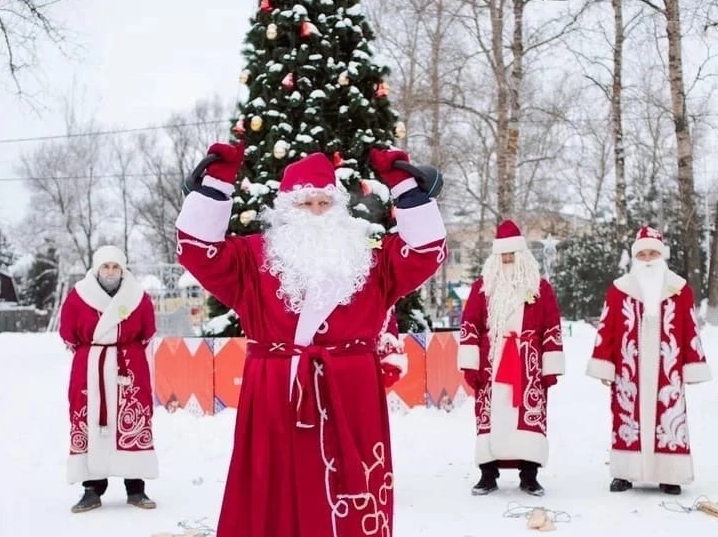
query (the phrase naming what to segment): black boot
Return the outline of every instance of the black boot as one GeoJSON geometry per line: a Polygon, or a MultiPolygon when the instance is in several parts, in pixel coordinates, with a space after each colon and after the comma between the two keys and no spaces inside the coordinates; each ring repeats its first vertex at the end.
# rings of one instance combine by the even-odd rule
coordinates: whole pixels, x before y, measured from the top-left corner
{"type": "Polygon", "coordinates": [[[538,463],[527,461],[521,461],[519,465],[520,489],[528,494],[535,496],[543,496],[545,492],[544,488],[537,482],[538,463]]]}
{"type": "Polygon", "coordinates": [[[84,487],[84,493],[80,500],[71,508],[71,512],[78,513],[87,511],[98,508],[102,505],[101,502],[100,496],[93,487],[84,487]]]}
{"type": "Polygon", "coordinates": [[[666,484],[660,483],[659,487],[664,493],[672,495],[680,495],[682,491],[681,490],[681,486],[679,485],[670,484],[666,484]]]}
{"type": "Polygon", "coordinates": [[[493,462],[482,464],[478,467],[481,469],[481,477],[478,483],[472,487],[471,491],[472,495],[477,496],[486,495],[498,489],[497,482],[497,478],[499,477],[498,464],[495,460],[493,462]]]}
{"type": "Polygon", "coordinates": [[[144,481],[141,479],[125,479],[124,482],[127,494],[127,503],[143,509],[152,509],[156,508],[156,503],[147,496],[144,491],[144,481]]]}
{"type": "Polygon", "coordinates": [[[619,478],[614,478],[610,485],[610,492],[623,492],[632,488],[632,483],[627,480],[619,478]]]}

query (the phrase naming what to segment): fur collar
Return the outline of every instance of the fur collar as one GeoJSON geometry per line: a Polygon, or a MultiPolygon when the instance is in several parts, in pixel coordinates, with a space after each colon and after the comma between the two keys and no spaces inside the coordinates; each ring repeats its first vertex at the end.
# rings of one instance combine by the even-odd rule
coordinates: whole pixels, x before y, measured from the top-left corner
{"type": "MultiPolygon", "coordinates": [[[[661,302],[672,296],[679,293],[687,283],[686,280],[671,270],[667,270],[664,276],[663,285],[661,295],[661,302]]],[[[620,277],[613,282],[617,289],[627,295],[642,303],[642,298],[639,286],[635,278],[632,274],[628,273],[620,277]]]]}
{"type": "Polygon", "coordinates": [[[114,296],[110,296],[100,285],[94,272],[90,270],[83,279],[76,283],[75,289],[82,300],[93,308],[101,312],[101,316],[93,334],[93,343],[111,344],[117,342],[117,333],[116,328],[119,323],[128,318],[133,311],[137,309],[144,295],[144,290],[129,270],[124,270],[120,287],[114,296]]]}

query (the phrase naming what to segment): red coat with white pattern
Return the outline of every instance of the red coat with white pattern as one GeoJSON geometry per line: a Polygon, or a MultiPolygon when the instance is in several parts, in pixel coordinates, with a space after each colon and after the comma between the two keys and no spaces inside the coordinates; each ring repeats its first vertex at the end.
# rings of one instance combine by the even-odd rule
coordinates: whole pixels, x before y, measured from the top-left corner
{"type": "Polygon", "coordinates": [[[618,278],[608,290],[597,330],[595,345],[587,373],[592,376],[613,382],[611,390],[612,433],[611,468],[613,476],[629,480],[677,484],[688,483],[693,479],[684,384],[707,381],[711,376],[700,340],[692,290],[681,277],[669,271],[665,276],[659,316],[651,318],[645,315],[640,291],[631,274],[618,278]]]}
{"type": "Polygon", "coordinates": [[[61,308],[59,334],[73,353],[72,365],[68,391],[70,426],[70,453],[68,461],[68,481],[72,483],[115,476],[130,478],[155,478],[158,472],[152,432],[153,400],[151,380],[146,348],[155,331],[155,314],[151,300],[131,274],[125,271],[121,285],[114,297],[110,297],[100,286],[94,274],[89,274],[70,291],[61,308]]]}
{"type": "Polygon", "coordinates": [[[475,456],[477,465],[495,460],[506,461],[526,460],[546,464],[548,453],[546,438],[547,424],[547,387],[556,382],[556,375],[562,375],[565,369],[558,304],[548,280],[541,279],[538,295],[530,297],[509,320],[501,336],[501,349],[492,350],[488,325],[488,298],[483,291],[483,279],[479,278],[473,285],[462,314],[459,355],[459,368],[472,372],[468,377],[474,379],[477,444],[475,456]],[[513,386],[497,381],[497,372],[506,356],[503,350],[514,343],[518,348],[518,366],[510,374],[515,376],[513,386]],[[517,407],[513,403],[514,395],[520,402],[517,407]]]}
{"type": "Polygon", "coordinates": [[[204,288],[238,313],[249,341],[237,416],[235,441],[218,528],[217,537],[297,537],[356,537],[373,536],[390,537],[393,530],[393,477],[386,396],[377,345],[387,312],[398,299],[416,289],[434,273],[446,256],[445,233],[435,202],[408,209],[397,209],[397,233],[386,236],[374,254],[375,262],[364,285],[345,306],[334,304],[319,312],[307,307],[300,315],[288,311],[276,295],[281,282],[262,267],[265,261],[264,236],[224,237],[232,201],[211,200],[195,192],[188,195],[177,222],[179,260],[204,288]]]}

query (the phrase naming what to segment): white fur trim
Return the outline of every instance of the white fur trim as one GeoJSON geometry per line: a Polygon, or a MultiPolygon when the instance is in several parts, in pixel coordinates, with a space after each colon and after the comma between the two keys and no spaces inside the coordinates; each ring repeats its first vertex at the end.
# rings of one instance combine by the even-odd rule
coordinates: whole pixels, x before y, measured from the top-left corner
{"type": "Polygon", "coordinates": [[[683,369],[683,378],[684,382],[690,384],[710,381],[712,377],[711,371],[706,361],[701,362],[692,362],[684,364],[683,369]]]}
{"type": "MultiPolygon", "coordinates": [[[[682,290],[686,284],[686,280],[671,270],[666,270],[664,277],[663,289],[661,295],[662,301],[682,290]]],[[[642,296],[634,274],[628,273],[616,279],[613,283],[618,290],[639,301],[642,301],[642,296]]]]}
{"type": "Polygon", "coordinates": [[[633,482],[657,484],[661,483],[681,485],[690,484],[694,479],[694,474],[692,456],[683,454],[658,454],[644,451],[644,453],[621,450],[611,450],[609,458],[610,462],[610,477],[624,479],[633,482]]]}
{"type": "Polygon", "coordinates": [[[477,435],[475,446],[475,462],[477,466],[481,464],[495,460],[525,460],[535,462],[545,467],[548,460],[548,440],[544,434],[520,430],[517,428],[519,420],[518,415],[518,409],[512,406],[512,387],[498,383],[493,383],[492,387],[491,408],[491,432],[477,435]]]}
{"type": "Polygon", "coordinates": [[[121,451],[116,448],[118,387],[117,382],[117,359],[116,348],[108,348],[103,371],[105,382],[107,417],[107,427],[100,429],[99,424],[100,396],[98,366],[100,347],[91,347],[88,358],[87,375],[87,423],[88,445],[87,453],[69,455],[67,469],[67,479],[70,484],[92,479],[100,479],[112,476],[131,478],[158,478],[158,464],[155,450],[134,451],[121,451]]]}
{"type": "Polygon", "coordinates": [[[436,201],[432,199],[429,203],[406,209],[396,208],[396,216],[398,233],[401,237],[410,247],[415,248],[446,238],[446,230],[436,201]]]}
{"type": "Polygon", "coordinates": [[[666,248],[663,242],[655,238],[646,237],[638,239],[632,244],[631,249],[631,253],[634,258],[640,251],[645,250],[655,250],[661,253],[666,258],[666,248]]]}
{"type": "Polygon", "coordinates": [[[615,364],[607,360],[592,357],[588,362],[586,373],[589,376],[596,378],[613,382],[616,374],[615,369],[615,364]]]}
{"type": "Polygon", "coordinates": [[[414,178],[408,178],[391,188],[391,194],[393,199],[396,199],[403,194],[419,186],[414,178]]]}
{"type": "Polygon", "coordinates": [[[193,191],[186,198],[176,221],[176,228],[199,240],[209,242],[222,242],[225,237],[233,203],[232,200],[215,200],[193,191]]]}
{"type": "Polygon", "coordinates": [[[109,477],[119,477],[131,479],[155,479],[159,476],[157,455],[154,450],[134,452],[123,452],[115,451],[109,456],[111,473],[94,473],[88,469],[88,454],[73,454],[68,457],[67,468],[67,483],[72,484],[88,480],[103,479],[109,477]]]}
{"type": "Polygon", "coordinates": [[[467,345],[461,344],[459,347],[457,364],[459,369],[466,369],[479,370],[479,357],[480,359],[479,348],[477,345],[467,345]]]}
{"type": "Polygon", "coordinates": [[[492,244],[492,254],[510,253],[518,251],[528,250],[526,241],[523,236],[515,236],[499,239],[495,239],[492,244]]]}
{"type": "Polygon", "coordinates": [[[234,185],[213,177],[205,175],[202,181],[202,185],[210,187],[220,191],[224,194],[229,198],[231,197],[235,189],[234,185]]]}
{"type": "Polygon", "coordinates": [[[565,354],[561,351],[551,351],[543,353],[542,358],[542,375],[563,375],[565,372],[565,354]]]}
{"type": "Polygon", "coordinates": [[[400,371],[400,377],[404,376],[408,370],[408,356],[405,354],[392,353],[387,355],[380,360],[383,365],[385,363],[397,367],[400,371]]]}

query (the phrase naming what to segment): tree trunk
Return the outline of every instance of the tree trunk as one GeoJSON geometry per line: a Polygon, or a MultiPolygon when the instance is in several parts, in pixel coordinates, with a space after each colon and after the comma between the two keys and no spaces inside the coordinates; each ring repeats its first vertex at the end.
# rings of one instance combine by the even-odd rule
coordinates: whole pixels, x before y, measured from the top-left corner
{"type": "Polygon", "coordinates": [[[508,130],[507,135],[505,180],[511,196],[509,214],[513,213],[515,191],[516,187],[517,167],[520,133],[521,100],[520,93],[523,76],[523,56],[524,52],[523,41],[523,19],[525,0],[513,0],[513,21],[514,25],[511,44],[512,62],[508,80],[509,112],[508,130]]]}
{"type": "Polygon", "coordinates": [[[682,225],[681,232],[681,241],[684,246],[684,273],[695,294],[696,303],[700,302],[701,290],[700,237],[698,215],[695,197],[693,162],[693,149],[686,108],[682,65],[680,13],[678,0],[665,0],[665,12],[668,43],[668,57],[669,77],[673,116],[677,147],[677,160],[679,195],[680,196],[682,225]]]}
{"type": "MultiPolygon", "coordinates": [[[[497,147],[496,151],[498,220],[513,218],[515,190],[515,171],[516,159],[511,157],[512,150],[517,154],[518,146],[518,126],[512,115],[512,86],[513,80],[509,81],[509,71],[506,66],[503,47],[504,11],[504,2],[494,0],[489,3],[492,33],[492,45],[493,67],[497,85],[497,147]]],[[[517,3],[521,6],[519,12],[523,10],[523,0],[518,0],[514,5],[515,11],[517,3]]]]}
{"type": "Polygon", "coordinates": [[[621,245],[626,245],[628,241],[627,233],[628,213],[626,194],[625,163],[625,150],[623,138],[622,113],[622,68],[624,33],[622,6],[623,0],[612,0],[612,5],[614,12],[614,26],[615,32],[613,52],[613,80],[611,96],[611,111],[614,153],[615,183],[615,206],[617,239],[621,245]]]}
{"type": "Polygon", "coordinates": [[[710,257],[710,262],[707,295],[708,293],[707,303],[706,322],[714,325],[718,325],[718,198],[716,201],[714,223],[711,240],[710,257]]]}

